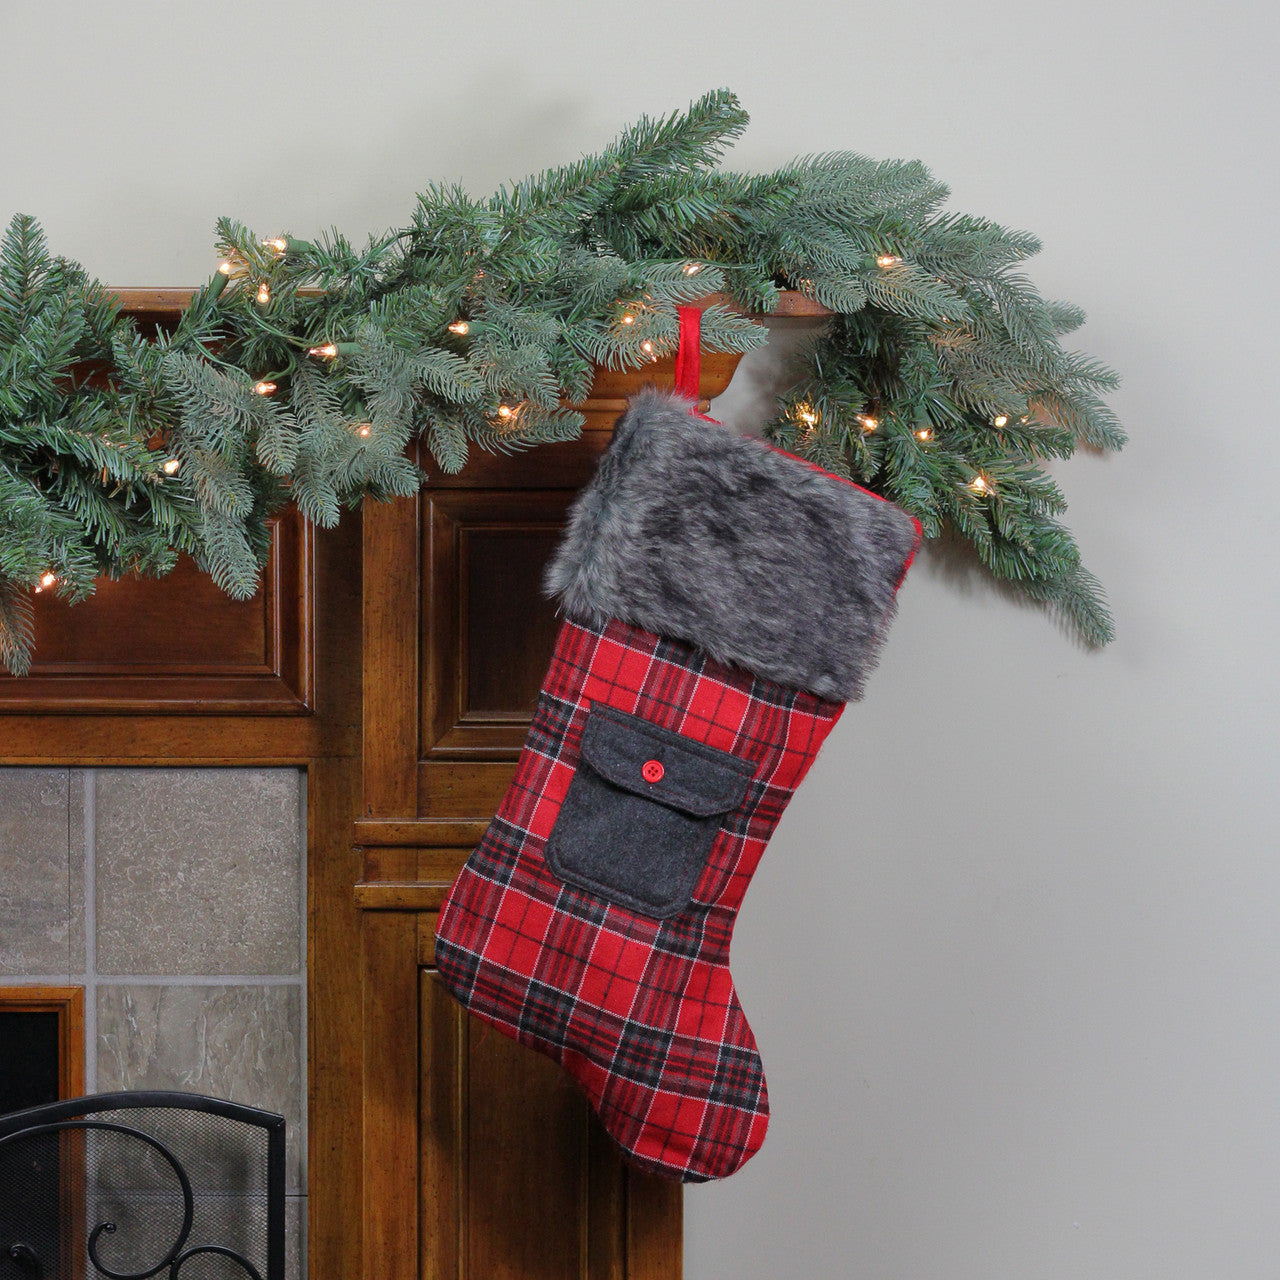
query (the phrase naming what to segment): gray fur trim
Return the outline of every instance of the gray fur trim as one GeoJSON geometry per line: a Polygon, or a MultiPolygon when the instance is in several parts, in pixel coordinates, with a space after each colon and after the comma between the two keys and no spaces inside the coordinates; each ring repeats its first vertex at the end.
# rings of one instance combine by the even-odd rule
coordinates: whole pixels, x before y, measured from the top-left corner
{"type": "Polygon", "coordinates": [[[835,700],[858,699],[896,609],[896,588],[919,539],[918,524],[899,508],[719,424],[689,415],[690,401],[674,393],[647,388],[630,400],[593,477],[572,505],[564,536],[545,573],[544,586],[570,618],[599,625],[612,617],[695,645],[719,661],[743,667],[760,676],[835,700]]]}

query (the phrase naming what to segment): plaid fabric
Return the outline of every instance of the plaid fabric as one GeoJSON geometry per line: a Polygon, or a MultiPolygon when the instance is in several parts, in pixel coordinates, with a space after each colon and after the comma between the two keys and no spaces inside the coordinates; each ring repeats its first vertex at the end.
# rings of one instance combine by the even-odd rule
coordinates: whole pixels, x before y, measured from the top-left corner
{"type": "Polygon", "coordinates": [[[761,1147],[769,1119],[763,1066],[729,973],[729,947],[737,911],[769,837],[844,706],[719,663],[693,647],[614,620],[597,628],[564,621],[516,772],[500,808],[448,894],[438,924],[436,958],[445,985],[473,1014],[557,1061],[584,1089],[607,1130],[635,1163],[664,1176],[696,1182],[731,1174],[761,1147]],[[561,881],[550,872],[542,853],[576,768],[583,723],[595,702],[607,705],[749,761],[756,769],[742,804],[724,815],[687,908],[666,920],[649,917],[561,881]]]}

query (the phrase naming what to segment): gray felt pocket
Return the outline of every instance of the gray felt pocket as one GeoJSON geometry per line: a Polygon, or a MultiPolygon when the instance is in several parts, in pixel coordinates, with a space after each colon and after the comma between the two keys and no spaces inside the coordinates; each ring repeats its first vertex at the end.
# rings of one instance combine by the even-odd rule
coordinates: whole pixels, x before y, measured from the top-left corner
{"type": "Polygon", "coordinates": [[[550,868],[559,878],[640,913],[661,919],[675,915],[687,906],[724,815],[741,805],[755,768],[750,762],[656,725],[645,719],[598,703],[590,709],[582,731],[580,760],[543,853],[550,868]]]}

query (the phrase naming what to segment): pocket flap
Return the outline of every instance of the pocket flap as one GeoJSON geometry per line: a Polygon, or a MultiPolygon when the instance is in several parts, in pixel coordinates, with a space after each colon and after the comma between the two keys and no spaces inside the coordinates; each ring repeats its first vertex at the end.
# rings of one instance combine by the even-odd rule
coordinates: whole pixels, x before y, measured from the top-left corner
{"type": "Polygon", "coordinates": [[[591,768],[615,786],[694,816],[705,817],[735,809],[742,801],[756,768],[748,761],[656,725],[643,718],[595,702],[584,724],[580,752],[591,768]]]}

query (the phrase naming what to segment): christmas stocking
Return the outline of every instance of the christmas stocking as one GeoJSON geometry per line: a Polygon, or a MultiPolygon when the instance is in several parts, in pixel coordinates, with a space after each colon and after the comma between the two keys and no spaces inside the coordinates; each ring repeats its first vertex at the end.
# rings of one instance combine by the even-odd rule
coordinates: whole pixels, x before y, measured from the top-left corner
{"type": "Polygon", "coordinates": [[[558,1062],[581,1085],[607,1130],[634,1162],[658,1174],[693,1182],[732,1174],[761,1146],[769,1107],[762,1063],[730,976],[729,947],[737,912],[766,842],[848,699],[858,697],[895,609],[895,595],[920,539],[920,526],[899,508],[848,482],[691,411],[697,384],[697,311],[683,309],[676,393],[647,390],[631,399],[589,485],[579,495],[546,578],[565,615],[512,783],[480,843],[450,889],[439,919],[435,957],[447,988],[475,1015],[558,1062]]]}

